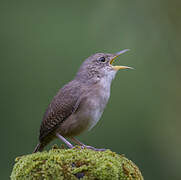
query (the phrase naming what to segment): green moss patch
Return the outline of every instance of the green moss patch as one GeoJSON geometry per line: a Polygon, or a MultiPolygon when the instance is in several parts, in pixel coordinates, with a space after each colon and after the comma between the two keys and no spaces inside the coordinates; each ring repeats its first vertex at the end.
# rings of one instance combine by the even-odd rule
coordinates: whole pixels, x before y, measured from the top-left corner
{"type": "Polygon", "coordinates": [[[125,157],[117,154],[109,150],[101,152],[94,151],[89,149],[80,149],[80,147],[76,147],[72,149],[60,149],[55,147],[48,151],[40,152],[28,155],[21,156],[16,158],[16,163],[14,166],[11,176],[11,180],[71,180],[75,180],[79,179],[88,180],[143,180],[141,173],[136,165],[125,157]]]}

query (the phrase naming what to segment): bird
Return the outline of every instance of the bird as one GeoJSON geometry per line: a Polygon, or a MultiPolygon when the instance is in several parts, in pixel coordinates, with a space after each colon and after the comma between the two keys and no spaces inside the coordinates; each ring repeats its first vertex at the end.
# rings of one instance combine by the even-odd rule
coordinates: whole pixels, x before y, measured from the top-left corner
{"type": "Polygon", "coordinates": [[[100,118],[108,101],[110,96],[110,92],[111,84],[118,70],[127,69],[134,69],[128,66],[123,66],[113,65],[113,63],[117,57],[124,53],[130,49],[125,49],[114,54],[106,53],[97,53],[92,55],[84,60],[73,80],[68,83],[62,87],[54,97],[48,107],[44,114],[40,127],[39,136],[39,142],[35,148],[34,153],[39,151],[43,151],[44,147],[48,144],[53,140],[57,138],[63,141],[69,148],[73,148],[75,146],[67,140],[67,138],[79,146],[97,151],[103,151],[106,149],[98,149],[94,147],[86,145],[81,142],[77,139],[75,137],[79,135],[85,131],[90,130],[96,125],[100,118]]]}

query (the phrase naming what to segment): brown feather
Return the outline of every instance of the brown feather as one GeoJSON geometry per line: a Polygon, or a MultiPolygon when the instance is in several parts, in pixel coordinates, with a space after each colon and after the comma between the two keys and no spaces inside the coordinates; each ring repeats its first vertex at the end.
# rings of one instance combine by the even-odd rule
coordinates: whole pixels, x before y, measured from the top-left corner
{"type": "Polygon", "coordinates": [[[62,88],[61,88],[57,94],[53,99],[51,103],[49,104],[48,108],[45,113],[41,124],[40,130],[40,134],[39,138],[40,142],[42,142],[46,139],[48,138],[49,139],[47,136],[54,134],[54,132],[60,124],[68,118],[72,113],[72,112],[76,110],[77,103],[80,96],[83,93],[84,89],[82,88],[83,86],[75,80],[73,80],[67,84],[62,88]]]}

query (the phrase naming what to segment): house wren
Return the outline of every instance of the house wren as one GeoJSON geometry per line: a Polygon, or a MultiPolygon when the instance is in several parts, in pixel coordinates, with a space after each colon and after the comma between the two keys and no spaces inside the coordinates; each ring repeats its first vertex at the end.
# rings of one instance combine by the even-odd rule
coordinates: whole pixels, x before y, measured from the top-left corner
{"type": "Polygon", "coordinates": [[[89,57],[84,61],[74,79],[64,86],[62,87],[49,105],[44,115],[40,128],[39,143],[33,152],[42,151],[45,146],[51,141],[55,138],[61,139],[69,148],[75,147],[68,141],[64,138],[68,138],[75,143],[82,146],[82,148],[86,147],[95,150],[105,150],[103,149],[97,149],[93,147],[85,145],[76,139],[74,137],[85,131],[93,128],[99,120],[107,103],[110,96],[110,89],[111,83],[115,76],[118,70],[123,69],[132,69],[131,67],[125,66],[113,66],[112,64],[115,59],[120,55],[129,50],[126,49],[114,54],[101,53],[97,53],[89,57]]]}

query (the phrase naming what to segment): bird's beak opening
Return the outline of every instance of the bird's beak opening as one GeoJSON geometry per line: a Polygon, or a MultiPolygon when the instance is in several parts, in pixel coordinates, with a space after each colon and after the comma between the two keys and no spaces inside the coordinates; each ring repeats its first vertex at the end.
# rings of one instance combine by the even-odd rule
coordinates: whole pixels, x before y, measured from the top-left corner
{"type": "Polygon", "coordinates": [[[110,64],[114,70],[117,70],[115,71],[122,69],[134,69],[132,67],[124,66],[113,66],[112,64],[117,57],[126,52],[130,50],[129,49],[125,49],[121,51],[116,53],[114,57],[110,60],[110,64]]]}

